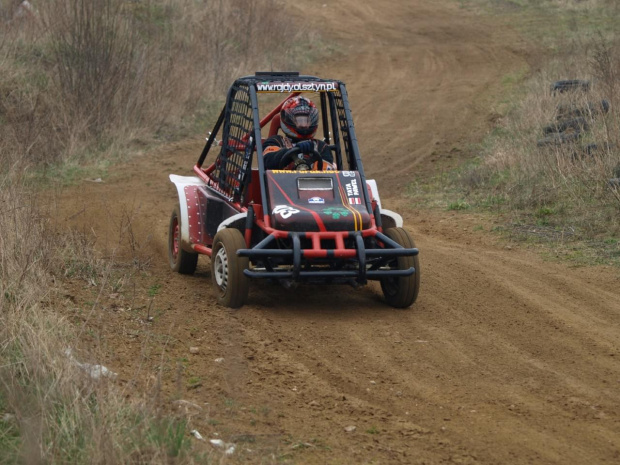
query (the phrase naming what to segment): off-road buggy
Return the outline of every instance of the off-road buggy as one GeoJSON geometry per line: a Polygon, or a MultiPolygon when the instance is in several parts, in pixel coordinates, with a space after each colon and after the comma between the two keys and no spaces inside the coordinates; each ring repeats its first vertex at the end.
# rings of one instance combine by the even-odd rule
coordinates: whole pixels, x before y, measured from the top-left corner
{"type": "MultiPolygon", "coordinates": [[[[193,170],[197,176],[188,177],[169,175],[178,190],[179,204],[172,213],[169,228],[169,259],[172,270],[185,274],[194,274],[199,254],[210,256],[213,283],[220,303],[233,308],[242,306],[247,299],[250,278],[279,281],[287,287],[296,283],[365,285],[369,280],[379,280],[387,303],[396,307],[409,307],[417,298],[420,280],[417,249],[408,232],[402,228],[402,218],[398,214],[382,208],[376,183],[365,177],[344,82],[290,73],[258,73],[235,80],[229,91],[224,107],[193,170]],[[311,169],[265,170],[263,156],[263,144],[266,138],[278,133],[281,107],[286,99],[302,94],[318,102],[320,125],[318,130],[333,155],[333,169],[326,170],[318,153],[309,154],[311,169]],[[261,116],[258,100],[274,100],[274,94],[278,94],[275,107],[261,116]],[[205,166],[205,161],[211,152],[216,152],[213,162],[205,166]]],[[[293,147],[284,158],[289,161],[302,158],[299,148],[293,147]]]]}

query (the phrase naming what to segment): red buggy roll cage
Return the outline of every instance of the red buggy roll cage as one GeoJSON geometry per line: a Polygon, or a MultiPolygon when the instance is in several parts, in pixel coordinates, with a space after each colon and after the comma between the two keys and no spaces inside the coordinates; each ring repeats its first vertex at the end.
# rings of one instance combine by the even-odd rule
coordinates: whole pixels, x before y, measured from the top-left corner
{"type": "MultiPolygon", "coordinates": [[[[247,248],[238,250],[237,254],[261,265],[244,271],[245,275],[252,278],[350,280],[363,284],[369,279],[379,279],[386,276],[396,277],[413,275],[416,269],[386,269],[385,264],[397,257],[418,255],[417,248],[405,248],[382,233],[379,204],[369,191],[360,156],[345,85],[341,81],[321,79],[296,73],[258,73],[235,80],[228,93],[226,103],[194,168],[194,172],[205,184],[210,198],[224,202],[244,217],[241,228],[247,248]],[[263,159],[263,138],[261,130],[269,124],[268,136],[276,134],[280,125],[280,111],[286,99],[304,92],[317,92],[319,96],[323,138],[333,152],[337,170],[305,174],[307,178],[331,178],[336,184],[344,173],[350,173],[359,183],[358,205],[348,205],[344,193],[341,208],[359,220],[351,230],[328,230],[320,227],[320,221],[304,230],[285,230],[274,227],[272,219],[273,206],[269,187],[275,182],[280,190],[295,189],[297,175],[277,181],[273,171],[265,170],[263,159]],[[258,97],[259,93],[283,93],[287,96],[263,117],[259,118],[258,97]],[[220,151],[213,163],[203,169],[206,157],[214,147],[220,147],[220,151]],[[222,142],[215,145],[216,136],[222,130],[222,142]],[[254,161],[258,168],[251,168],[254,161]],[[281,268],[273,263],[286,265],[281,268]],[[363,224],[362,217],[369,219],[363,224]]],[[[195,251],[211,256],[210,242],[206,240],[202,243],[191,244],[195,251]]],[[[212,221],[221,222],[232,216],[229,212],[212,221]]]]}

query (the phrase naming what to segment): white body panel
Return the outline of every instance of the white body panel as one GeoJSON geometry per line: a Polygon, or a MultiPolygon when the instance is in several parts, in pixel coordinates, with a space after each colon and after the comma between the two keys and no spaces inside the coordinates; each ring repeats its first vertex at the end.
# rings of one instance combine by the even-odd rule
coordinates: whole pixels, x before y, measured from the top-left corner
{"type": "Polygon", "coordinates": [[[239,220],[244,219],[247,217],[247,212],[241,212],[230,217],[225,220],[219,225],[217,230],[218,232],[223,229],[227,227],[233,223],[239,220]]]}
{"type": "Polygon", "coordinates": [[[179,199],[181,231],[181,244],[188,246],[190,242],[188,208],[187,200],[185,192],[185,187],[192,186],[207,186],[200,178],[193,176],[181,176],[170,174],[169,177],[170,181],[176,186],[179,199]]]}
{"type": "Polygon", "coordinates": [[[397,213],[390,210],[384,209],[382,207],[378,190],[377,185],[375,180],[369,179],[371,180],[367,180],[367,184],[371,191],[373,197],[377,202],[379,206],[380,210],[381,218],[384,230],[393,227],[403,227],[403,220],[401,216],[397,213]]]}

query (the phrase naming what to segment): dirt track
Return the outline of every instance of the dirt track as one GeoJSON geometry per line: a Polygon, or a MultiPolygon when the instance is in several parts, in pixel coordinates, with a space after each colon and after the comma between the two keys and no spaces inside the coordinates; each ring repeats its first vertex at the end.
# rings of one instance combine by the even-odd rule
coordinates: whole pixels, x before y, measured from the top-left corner
{"type": "MultiPolygon", "coordinates": [[[[214,305],[207,259],[202,259],[195,278],[170,274],[165,258],[167,221],[177,196],[167,174],[189,174],[203,143],[191,141],[134,159],[101,184],[87,183],[65,194],[62,208],[72,224],[95,233],[100,251],[131,243],[136,260],[150,263],[145,272],[136,272],[134,281],[102,294],[90,325],[101,330],[99,341],[109,367],[120,373],[121,384],[156,386],[157,368],[163,364],[163,397],[178,396],[202,406],[201,412],[190,407],[190,424],[208,438],[219,437],[238,445],[237,453],[223,462],[276,463],[619,463],[620,457],[620,311],[618,270],[572,267],[546,262],[516,246],[508,249],[483,231],[472,231],[478,220],[466,216],[417,210],[400,192],[417,173],[431,173],[468,143],[479,139],[494,116],[489,104],[503,75],[524,68],[529,46],[504,28],[435,1],[412,0],[340,1],[334,4],[311,1],[302,3],[307,17],[328,22],[325,34],[342,44],[342,53],[334,61],[303,72],[347,81],[367,176],[377,179],[387,207],[401,212],[421,251],[422,288],[415,306],[403,312],[385,306],[377,286],[362,289],[302,287],[293,292],[262,283],[252,284],[249,304],[235,312],[214,305]],[[149,305],[155,322],[144,323],[149,305]],[[190,355],[189,346],[199,346],[200,354],[190,355]]],[[[94,290],[75,280],[69,293],[83,307],[94,290]]]]}

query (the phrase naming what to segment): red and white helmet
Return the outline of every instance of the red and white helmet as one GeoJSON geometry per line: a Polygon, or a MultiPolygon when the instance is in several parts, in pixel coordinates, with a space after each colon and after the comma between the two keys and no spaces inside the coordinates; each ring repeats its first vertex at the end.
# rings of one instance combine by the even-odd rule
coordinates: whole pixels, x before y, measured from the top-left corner
{"type": "Polygon", "coordinates": [[[299,96],[297,97],[292,97],[285,101],[280,112],[281,122],[281,128],[287,136],[297,139],[307,139],[313,137],[318,127],[319,113],[315,104],[310,100],[304,97],[299,96]]]}

